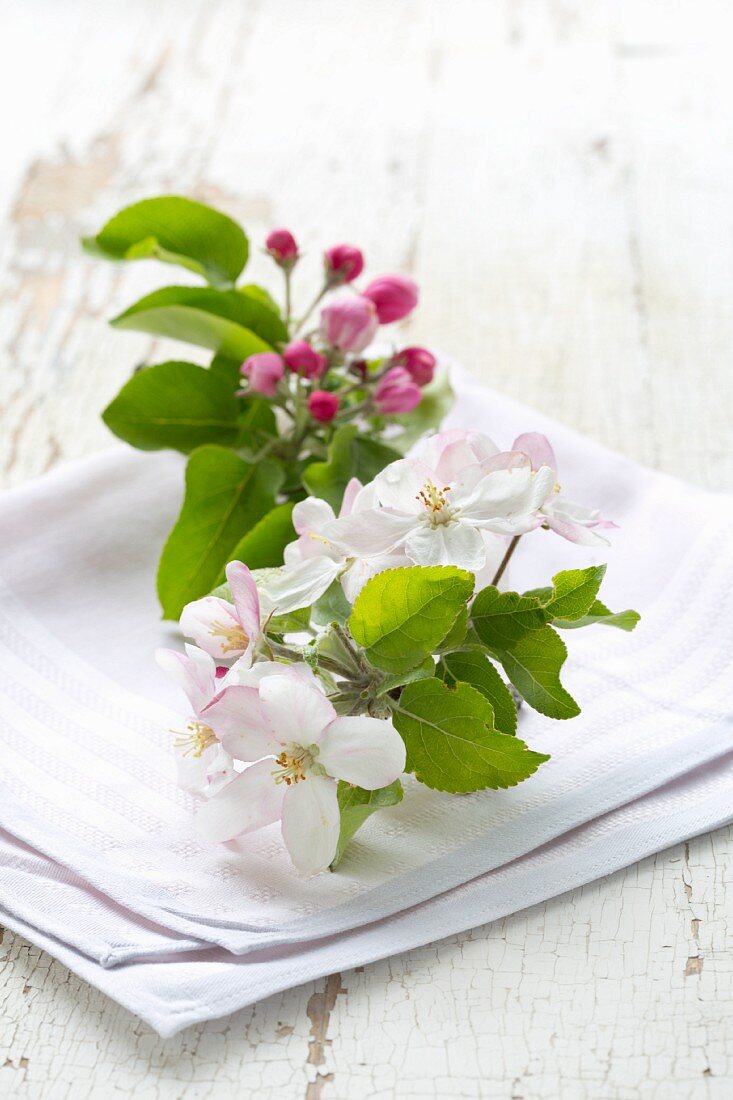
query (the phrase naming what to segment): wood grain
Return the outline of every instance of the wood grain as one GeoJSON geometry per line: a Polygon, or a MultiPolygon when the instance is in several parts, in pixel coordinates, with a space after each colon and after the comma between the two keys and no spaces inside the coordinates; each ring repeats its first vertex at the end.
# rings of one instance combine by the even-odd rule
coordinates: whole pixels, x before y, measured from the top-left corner
{"type": "MultiPolygon", "coordinates": [[[[641,0],[370,0],[176,0],[0,0],[0,93],[7,108],[0,118],[0,484],[8,487],[108,442],[97,414],[138,361],[173,350],[147,337],[110,332],[104,320],[168,276],[154,266],[108,267],[81,256],[77,242],[121,205],[145,195],[174,190],[210,200],[244,221],[256,245],[274,223],[291,225],[308,253],[295,292],[315,276],[321,247],[341,238],[363,245],[372,270],[410,270],[422,286],[422,304],[404,333],[448,350],[484,380],[643,461],[715,489],[733,487],[731,352],[733,344],[733,76],[726,50],[733,27],[727,3],[641,0]]],[[[0,1091],[4,1095],[63,1098],[111,1095],[286,1098],[495,1097],[501,1100],[728,1098],[733,1088],[733,964],[730,951],[732,830],[727,829],[644,861],[614,876],[500,922],[378,964],[296,989],[166,1042],[40,951],[7,932],[1,948],[0,1091]]],[[[256,254],[251,275],[274,286],[265,258],[256,254]]]]}

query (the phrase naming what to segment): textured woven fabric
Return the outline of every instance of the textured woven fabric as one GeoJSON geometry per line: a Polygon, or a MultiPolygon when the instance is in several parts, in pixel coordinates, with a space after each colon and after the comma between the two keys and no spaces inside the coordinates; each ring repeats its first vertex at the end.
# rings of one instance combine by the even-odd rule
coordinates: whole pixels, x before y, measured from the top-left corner
{"type": "MultiPolygon", "coordinates": [[[[135,919],[112,936],[99,915],[65,933],[63,914],[46,931],[101,966],[186,951],[204,942],[243,955],[289,949],[385,919],[487,875],[733,750],[733,594],[733,506],[730,500],[642,468],[533,412],[477,386],[456,371],[460,397],[448,425],[480,428],[506,448],[521,431],[545,430],[556,448],[564,491],[575,500],[600,508],[621,525],[608,551],[581,549],[543,531],[524,538],[504,582],[521,588],[544,584],[557,569],[608,561],[604,600],[616,609],[634,605],[644,617],[632,636],[601,627],[566,634],[570,655],[563,678],[584,712],[571,722],[552,722],[523,707],[519,732],[531,747],[552,753],[552,760],[520,788],[455,798],[407,782],[404,802],[374,817],[359,834],[337,874],[305,879],[293,872],[275,826],[228,846],[207,846],[196,837],[192,800],[176,788],[170,731],[185,723],[185,709],[152,660],[156,645],[176,643],[175,625],[160,623],[153,587],[156,557],[180,499],[183,463],[173,455],[138,455],[122,447],[62,469],[0,498],[0,737],[4,747],[0,789],[0,829],[135,919]]],[[[7,891],[10,869],[3,864],[4,896],[16,898],[20,922],[23,892],[7,891]]],[[[24,918],[42,928],[37,905],[24,918]]]]}
{"type": "Polygon", "coordinates": [[[733,754],[587,824],[531,854],[401,913],[336,936],[235,956],[217,947],[178,953],[179,943],[171,950],[171,935],[161,932],[160,953],[107,970],[84,952],[85,936],[93,926],[108,923],[118,945],[137,943],[154,932],[135,915],[123,911],[77,877],[0,833],[0,860],[4,868],[11,861],[15,871],[11,886],[4,873],[0,881],[0,920],[62,961],[70,969],[146,1021],[163,1036],[170,1036],[190,1025],[229,1014],[274,993],[337,971],[344,971],[502,917],[603,876],[681,840],[726,823],[732,818],[733,754]],[[62,939],[48,923],[48,914],[59,905],[70,915],[62,939]],[[76,925],[76,942],[69,939],[72,923],[76,925]]]}

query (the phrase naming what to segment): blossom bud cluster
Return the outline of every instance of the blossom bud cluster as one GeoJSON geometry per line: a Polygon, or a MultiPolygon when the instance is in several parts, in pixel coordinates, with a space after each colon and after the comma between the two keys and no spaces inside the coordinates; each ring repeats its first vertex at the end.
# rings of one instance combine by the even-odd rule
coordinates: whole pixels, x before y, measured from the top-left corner
{"type": "MultiPolygon", "coordinates": [[[[246,382],[241,394],[255,394],[278,402],[297,419],[298,411],[291,407],[299,402],[307,412],[316,432],[319,425],[410,413],[422,400],[422,389],[433,380],[437,360],[425,347],[409,346],[396,351],[391,356],[370,362],[363,358],[382,326],[403,320],[414,310],[419,298],[417,285],[408,276],[389,274],[375,277],[360,292],[354,285],[366,266],[362,251],[355,246],[343,243],[328,247],[323,254],[323,284],[314,306],[320,305],[320,319],[309,329],[310,312],[297,322],[288,315],[285,319],[292,338],[277,350],[255,353],[242,362],[241,373],[246,382]],[[344,292],[321,305],[321,299],[340,287],[344,292]]],[[[302,255],[293,234],[283,227],[272,230],[266,239],[265,250],[282,270],[287,282],[289,304],[290,278],[302,255]]]]}

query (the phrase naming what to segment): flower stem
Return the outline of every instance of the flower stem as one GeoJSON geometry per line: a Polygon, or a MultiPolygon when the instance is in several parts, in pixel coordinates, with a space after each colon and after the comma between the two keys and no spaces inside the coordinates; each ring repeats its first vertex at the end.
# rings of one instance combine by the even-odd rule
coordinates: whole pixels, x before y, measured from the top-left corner
{"type": "Polygon", "coordinates": [[[291,320],[291,267],[284,267],[285,291],[285,324],[289,332],[291,320]]]}
{"type": "Polygon", "coordinates": [[[318,304],[330,288],[330,284],[327,280],[323,285],[303,316],[297,324],[293,335],[297,336],[318,304]]]}
{"type": "Polygon", "coordinates": [[[497,570],[491,582],[491,586],[497,586],[507,567],[515,551],[521,537],[520,534],[512,538],[497,570]]]}

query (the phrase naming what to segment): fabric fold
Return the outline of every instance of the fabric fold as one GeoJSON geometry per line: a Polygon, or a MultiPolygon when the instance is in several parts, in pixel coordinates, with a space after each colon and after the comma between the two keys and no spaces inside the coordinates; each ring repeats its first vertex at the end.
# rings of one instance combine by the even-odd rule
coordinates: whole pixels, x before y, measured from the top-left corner
{"type": "MultiPolygon", "coordinates": [[[[184,468],[179,455],[140,455],[121,447],[70,465],[0,497],[0,737],[4,749],[0,785],[0,902],[11,923],[33,927],[100,969],[205,951],[232,953],[253,961],[291,952],[322,958],[329,939],[360,937],[365,928],[386,928],[382,954],[391,953],[391,931],[432,905],[441,913],[449,898],[516,865],[538,868],[537,852],[565,844],[575,830],[589,838],[598,820],[642,804],[718,763],[723,775],[733,746],[733,584],[733,502],[641,467],[510,399],[483,389],[454,367],[458,400],[446,426],[481,429],[506,448],[521,432],[542,431],[551,438],[565,486],[575,500],[598,507],[620,524],[611,548],[580,548],[543,531],[524,538],[502,583],[521,589],[542,585],[559,569],[609,562],[603,598],[617,610],[634,605],[643,617],[633,635],[600,626],[564,634],[570,653],[563,677],[583,712],[570,722],[554,722],[522,707],[520,734],[531,747],[551,754],[551,761],[520,787],[457,798],[423,788],[408,778],[403,802],[374,816],[357,835],[337,873],[306,879],[291,868],[276,825],[226,845],[206,844],[195,830],[195,801],[176,786],[171,733],[185,722],[185,705],[152,660],[156,646],[180,645],[175,624],[161,623],[154,593],[155,562],[180,498],[184,468]],[[75,882],[78,914],[89,904],[90,919],[74,921],[56,906],[42,919],[47,898],[75,882]],[[117,937],[105,935],[104,906],[117,937]]],[[[693,785],[679,817],[693,834],[721,820],[705,789],[693,785]],[[710,807],[695,820],[694,799],[710,807]]],[[[652,851],[648,837],[663,835],[656,826],[634,840],[633,851],[652,851]]],[[[430,938],[443,934],[438,920],[429,922],[430,938]]]]}

